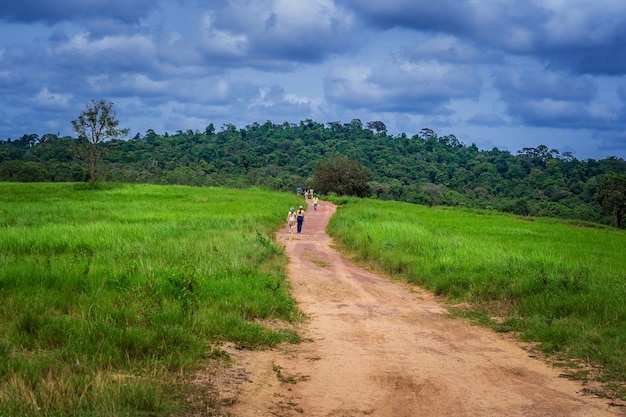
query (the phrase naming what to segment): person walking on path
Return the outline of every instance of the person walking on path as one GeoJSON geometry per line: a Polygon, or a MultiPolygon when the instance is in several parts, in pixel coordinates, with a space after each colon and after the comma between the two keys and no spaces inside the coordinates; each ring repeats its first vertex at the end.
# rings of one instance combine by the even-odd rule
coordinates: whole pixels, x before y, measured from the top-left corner
{"type": "Polygon", "coordinates": [[[314,211],[318,210],[317,209],[318,203],[318,197],[316,196],[314,197],[313,198],[313,203],[314,211]]]}
{"type": "Polygon", "coordinates": [[[297,212],[296,211],[297,219],[297,233],[301,233],[304,220],[305,211],[303,208],[303,206],[299,206],[299,208],[297,212]]]}
{"type": "Polygon", "coordinates": [[[289,212],[288,215],[287,220],[288,228],[288,232],[291,233],[293,232],[293,229],[297,222],[297,217],[295,211],[296,210],[292,207],[289,212]]]}

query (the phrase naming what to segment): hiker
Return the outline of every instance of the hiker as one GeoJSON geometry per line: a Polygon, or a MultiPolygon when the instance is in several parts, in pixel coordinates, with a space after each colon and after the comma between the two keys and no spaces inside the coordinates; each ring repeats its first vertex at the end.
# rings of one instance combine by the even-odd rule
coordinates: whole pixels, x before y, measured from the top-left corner
{"type": "Polygon", "coordinates": [[[303,208],[303,206],[299,206],[299,208],[297,212],[296,211],[297,219],[297,233],[301,233],[302,229],[302,226],[304,221],[304,217],[305,211],[303,208]]]}
{"type": "Polygon", "coordinates": [[[293,228],[296,224],[297,220],[295,210],[292,206],[288,214],[287,220],[288,228],[288,233],[292,233],[293,232],[293,228]]]}
{"type": "Polygon", "coordinates": [[[317,209],[318,203],[318,198],[319,197],[315,196],[313,198],[313,203],[314,211],[318,210],[317,209]]]}

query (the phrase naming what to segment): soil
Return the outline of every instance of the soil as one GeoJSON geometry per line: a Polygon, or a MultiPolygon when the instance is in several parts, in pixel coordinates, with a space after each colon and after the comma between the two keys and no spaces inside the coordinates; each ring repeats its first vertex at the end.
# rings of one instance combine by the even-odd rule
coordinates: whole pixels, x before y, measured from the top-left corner
{"type": "Polygon", "coordinates": [[[230,366],[213,371],[209,378],[219,400],[211,415],[236,416],[326,416],[330,417],[375,416],[550,416],[587,417],[626,416],[624,404],[587,394],[582,382],[560,377],[562,371],[534,355],[532,350],[511,336],[473,325],[466,319],[451,317],[445,304],[429,293],[417,287],[389,280],[356,266],[333,249],[333,243],[324,230],[336,207],[321,200],[317,212],[309,205],[302,234],[289,234],[286,229],[278,232],[277,239],[283,245],[290,260],[288,272],[293,294],[306,318],[296,329],[305,340],[298,344],[286,344],[270,350],[259,351],[239,350],[231,346],[224,347],[231,359],[230,366]]]}

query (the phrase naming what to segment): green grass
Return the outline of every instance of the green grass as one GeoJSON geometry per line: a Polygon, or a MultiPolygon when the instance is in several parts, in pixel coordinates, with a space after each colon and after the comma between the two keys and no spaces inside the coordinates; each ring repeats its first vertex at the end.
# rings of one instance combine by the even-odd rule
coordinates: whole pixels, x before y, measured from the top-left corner
{"type": "Polygon", "coordinates": [[[626,400],[626,361],[626,233],[622,230],[590,224],[580,225],[553,220],[516,217],[492,212],[446,208],[432,208],[402,203],[347,199],[330,221],[329,230],[344,250],[352,252],[357,259],[389,274],[410,281],[456,302],[462,302],[472,307],[463,314],[478,318],[500,331],[516,331],[524,340],[538,342],[540,348],[557,358],[568,358],[579,363],[603,368],[599,379],[616,382],[622,387],[614,392],[626,400]]]}
{"type": "MultiPolygon", "coordinates": [[[[164,416],[182,410],[189,376],[209,358],[219,354],[219,344],[227,340],[242,347],[259,348],[299,338],[287,325],[283,331],[261,325],[265,320],[294,322],[299,316],[285,280],[285,259],[282,248],[272,241],[275,230],[284,224],[286,208],[300,204],[296,196],[259,190],[235,190],[168,186],[99,184],[94,190],[81,184],[0,184],[0,416],[164,416]]],[[[488,212],[426,207],[400,203],[345,199],[328,228],[343,248],[392,275],[401,277],[472,308],[464,313],[502,331],[517,331],[523,339],[540,343],[541,348],[557,357],[602,367],[596,378],[626,400],[623,388],[626,377],[626,235],[622,231],[590,224],[579,225],[544,219],[521,218],[488,212]]]]}
{"type": "Polygon", "coordinates": [[[294,300],[290,297],[285,279],[285,259],[282,248],[273,242],[274,231],[283,223],[287,208],[298,203],[295,196],[253,189],[239,190],[143,185],[101,185],[92,190],[79,184],[22,184],[0,183],[0,416],[108,416],[167,415],[181,407],[185,378],[198,367],[215,343],[230,341],[242,347],[262,347],[299,339],[292,330],[273,330],[260,324],[265,320],[295,321],[299,315],[294,300]]]}

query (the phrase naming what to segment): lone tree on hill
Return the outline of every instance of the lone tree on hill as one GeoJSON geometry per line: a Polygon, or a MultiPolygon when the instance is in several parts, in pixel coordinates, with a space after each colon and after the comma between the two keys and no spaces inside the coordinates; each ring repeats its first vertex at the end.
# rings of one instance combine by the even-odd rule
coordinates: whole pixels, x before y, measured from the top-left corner
{"type": "Polygon", "coordinates": [[[619,175],[613,175],[606,178],[600,183],[596,199],[603,208],[606,214],[611,214],[615,215],[617,227],[621,228],[623,219],[626,214],[626,175],[623,174],[619,175]]]}
{"type": "Polygon", "coordinates": [[[340,155],[335,155],[320,162],[315,168],[313,174],[313,188],[322,193],[326,193],[333,192],[339,196],[345,195],[349,196],[366,197],[370,195],[370,188],[368,182],[371,176],[371,172],[356,161],[340,155]]]}
{"type": "Polygon", "coordinates": [[[102,152],[106,149],[101,146],[102,143],[113,139],[123,139],[128,133],[130,129],[117,129],[119,123],[116,119],[116,113],[112,102],[107,103],[103,100],[97,101],[91,99],[91,104],[79,115],[77,119],[71,122],[75,131],[79,138],[86,139],[85,146],[82,153],[90,165],[91,173],[91,184],[95,183],[95,174],[97,161],[102,152]]]}

